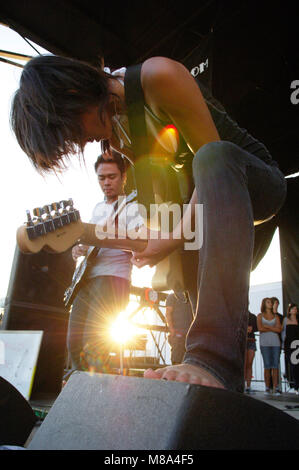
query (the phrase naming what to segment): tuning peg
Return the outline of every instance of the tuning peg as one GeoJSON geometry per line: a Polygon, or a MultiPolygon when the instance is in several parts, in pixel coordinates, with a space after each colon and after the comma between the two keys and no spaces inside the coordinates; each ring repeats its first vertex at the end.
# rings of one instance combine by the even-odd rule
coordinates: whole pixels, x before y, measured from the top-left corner
{"type": "Polygon", "coordinates": [[[62,224],[62,225],[66,225],[70,223],[70,219],[66,209],[67,206],[66,205],[67,201],[63,200],[64,201],[60,201],[59,204],[61,211],[62,211],[60,216],[62,224]]]}
{"type": "Polygon", "coordinates": [[[80,215],[78,210],[74,208],[73,198],[69,198],[67,202],[67,208],[69,217],[71,222],[75,222],[79,220],[80,220],[80,215]]]}
{"type": "Polygon", "coordinates": [[[57,202],[55,202],[51,204],[51,210],[58,214],[59,212],[59,203],[57,202]]]}
{"type": "Polygon", "coordinates": [[[66,200],[61,200],[59,203],[61,209],[66,210],[66,209],[68,205],[68,201],[66,200]]]}
{"type": "Polygon", "coordinates": [[[46,214],[47,216],[51,216],[51,207],[49,205],[45,205],[44,207],[43,205],[42,211],[43,209],[43,214],[46,214]]]}
{"type": "Polygon", "coordinates": [[[61,219],[61,215],[59,211],[60,207],[59,203],[57,202],[55,202],[50,205],[49,204],[49,209],[50,209],[52,213],[54,212],[53,216],[52,214],[52,218],[54,225],[55,229],[60,228],[64,225],[63,224],[61,219]]]}
{"type": "Polygon", "coordinates": [[[26,210],[27,222],[27,226],[32,226],[33,224],[33,222],[30,211],[28,210],[26,210]]]}
{"type": "Polygon", "coordinates": [[[38,208],[34,208],[33,211],[33,215],[40,219],[43,213],[44,213],[44,209],[39,207],[38,208]]]}
{"type": "Polygon", "coordinates": [[[47,233],[52,232],[55,230],[55,225],[54,227],[53,219],[51,213],[51,205],[46,205],[42,207],[43,213],[44,214],[47,216],[44,219],[44,223],[45,229],[47,233]]]}
{"type": "Polygon", "coordinates": [[[34,224],[32,219],[31,214],[29,210],[26,210],[27,221],[26,222],[26,230],[28,237],[30,240],[36,238],[37,235],[36,234],[34,224]]]}
{"type": "Polygon", "coordinates": [[[46,231],[43,219],[42,220],[42,215],[44,212],[44,210],[43,209],[39,207],[40,208],[34,208],[32,212],[35,217],[36,218],[32,220],[34,225],[34,237],[43,235],[47,232],[46,231]]]}

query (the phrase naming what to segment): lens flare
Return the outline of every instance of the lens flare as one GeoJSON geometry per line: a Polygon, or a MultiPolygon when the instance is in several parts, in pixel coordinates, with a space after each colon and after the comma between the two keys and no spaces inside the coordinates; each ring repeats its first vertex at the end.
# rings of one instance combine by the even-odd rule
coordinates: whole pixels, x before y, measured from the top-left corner
{"type": "Polygon", "coordinates": [[[137,334],[137,330],[132,323],[130,323],[127,319],[120,315],[112,324],[110,328],[110,333],[112,340],[120,344],[125,344],[131,340],[137,334]]]}
{"type": "Polygon", "coordinates": [[[156,136],[154,143],[151,149],[151,154],[154,158],[158,158],[166,163],[172,161],[179,147],[179,133],[177,129],[174,125],[171,124],[164,126],[161,130],[156,136]]]}
{"type": "Polygon", "coordinates": [[[162,146],[166,148],[172,153],[176,153],[179,143],[179,134],[177,129],[174,125],[170,124],[172,125],[166,125],[161,131],[158,136],[158,140],[162,146]]]}

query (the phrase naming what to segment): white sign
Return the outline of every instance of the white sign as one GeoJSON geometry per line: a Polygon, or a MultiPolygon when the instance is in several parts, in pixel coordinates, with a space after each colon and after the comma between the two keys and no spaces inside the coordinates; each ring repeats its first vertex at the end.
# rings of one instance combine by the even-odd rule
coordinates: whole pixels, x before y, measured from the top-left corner
{"type": "Polygon", "coordinates": [[[0,330],[0,376],[2,377],[11,384],[23,395],[25,399],[29,400],[32,388],[43,332],[44,331],[20,331],[0,330]]]}

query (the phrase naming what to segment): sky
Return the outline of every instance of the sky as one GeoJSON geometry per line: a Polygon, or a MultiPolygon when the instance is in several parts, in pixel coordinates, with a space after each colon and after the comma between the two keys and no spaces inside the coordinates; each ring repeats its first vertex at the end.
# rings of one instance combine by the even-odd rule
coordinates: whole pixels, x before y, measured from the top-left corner
{"type": "MultiPolygon", "coordinates": [[[[75,206],[80,212],[82,221],[88,221],[95,204],[103,199],[103,195],[98,185],[93,166],[96,159],[100,152],[100,144],[95,142],[87,145],[85,149],[85,164],[74,157],[69,168],[59,178],[55,175],[43,177],[38,174],[18,145],[9,125],[10,106],[13,95],[17,88],[22,68],[0,62],[0,134],[1,138],[0,161],[0,186],[1,190],[0,207],[1,220],[0,241],[2,256],[0,267],[0,299],[6,296],[11,270],[11,266],[16,245],[16,230],[25,221],[27,209],[31,210],[35,207],[39,207],[59,200],[72,198],[75,206]]],[[[267,254],[251,276],[251,285],[255,285],[281,281],[281,273],[278,232],[276,232],[267,254]]],[[[0,49],[33,56],[37,53],[15,32],[6,27],[0,25],[0,49]]],[[[154,272],[154,268],[145,267],[140,270],[134,267],[133,272],[133,284],[137,286],[145,286],[150,287],[151,278],[154,272]]],[[[47,52],[38,46],[34,45],[42,54],[47,52]]]]}

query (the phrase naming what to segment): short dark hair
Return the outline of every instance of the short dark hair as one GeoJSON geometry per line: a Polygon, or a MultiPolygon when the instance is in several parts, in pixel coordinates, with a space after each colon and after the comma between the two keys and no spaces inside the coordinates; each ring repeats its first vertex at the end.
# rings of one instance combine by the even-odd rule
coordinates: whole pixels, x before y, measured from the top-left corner
{"type": "Polygon", "coordinates": [[[274,303],[275,301],[279,303],[278,304],[280,303],[278,298],[276,297],[271,297],[272,302],[274,303]]]}
{"type": "Polygon", "coordinates": [[[92,106],[98,106],[101,119],[112,94],[108,88],[108,78],[115,78],[115,77],[90,64],[69,58],[50,55],[42,55],[31,59],[25,66],[22,73],[19,87],[14,96],[11,111],[11,125],[20,146],[40,172],[45,172],[55,168],[59,169],[65,167],[63,160],[76,153],[83,155],[82,136],[82,130],[79,117],[92,106]]]}
{"type": "Polygon", "coordinates": [[[127,160],[118,152],[114,150],[111,148],[110,150],[106,152],[106,155],[108,155],[108,158],[103,156],[103,154],[99,155],[94,165],[95,171],[97,171],[99,165],[105,163],[116,163],[116,164],[120,171],[122,175],[126,172],[126,164],[127,160]]]}

